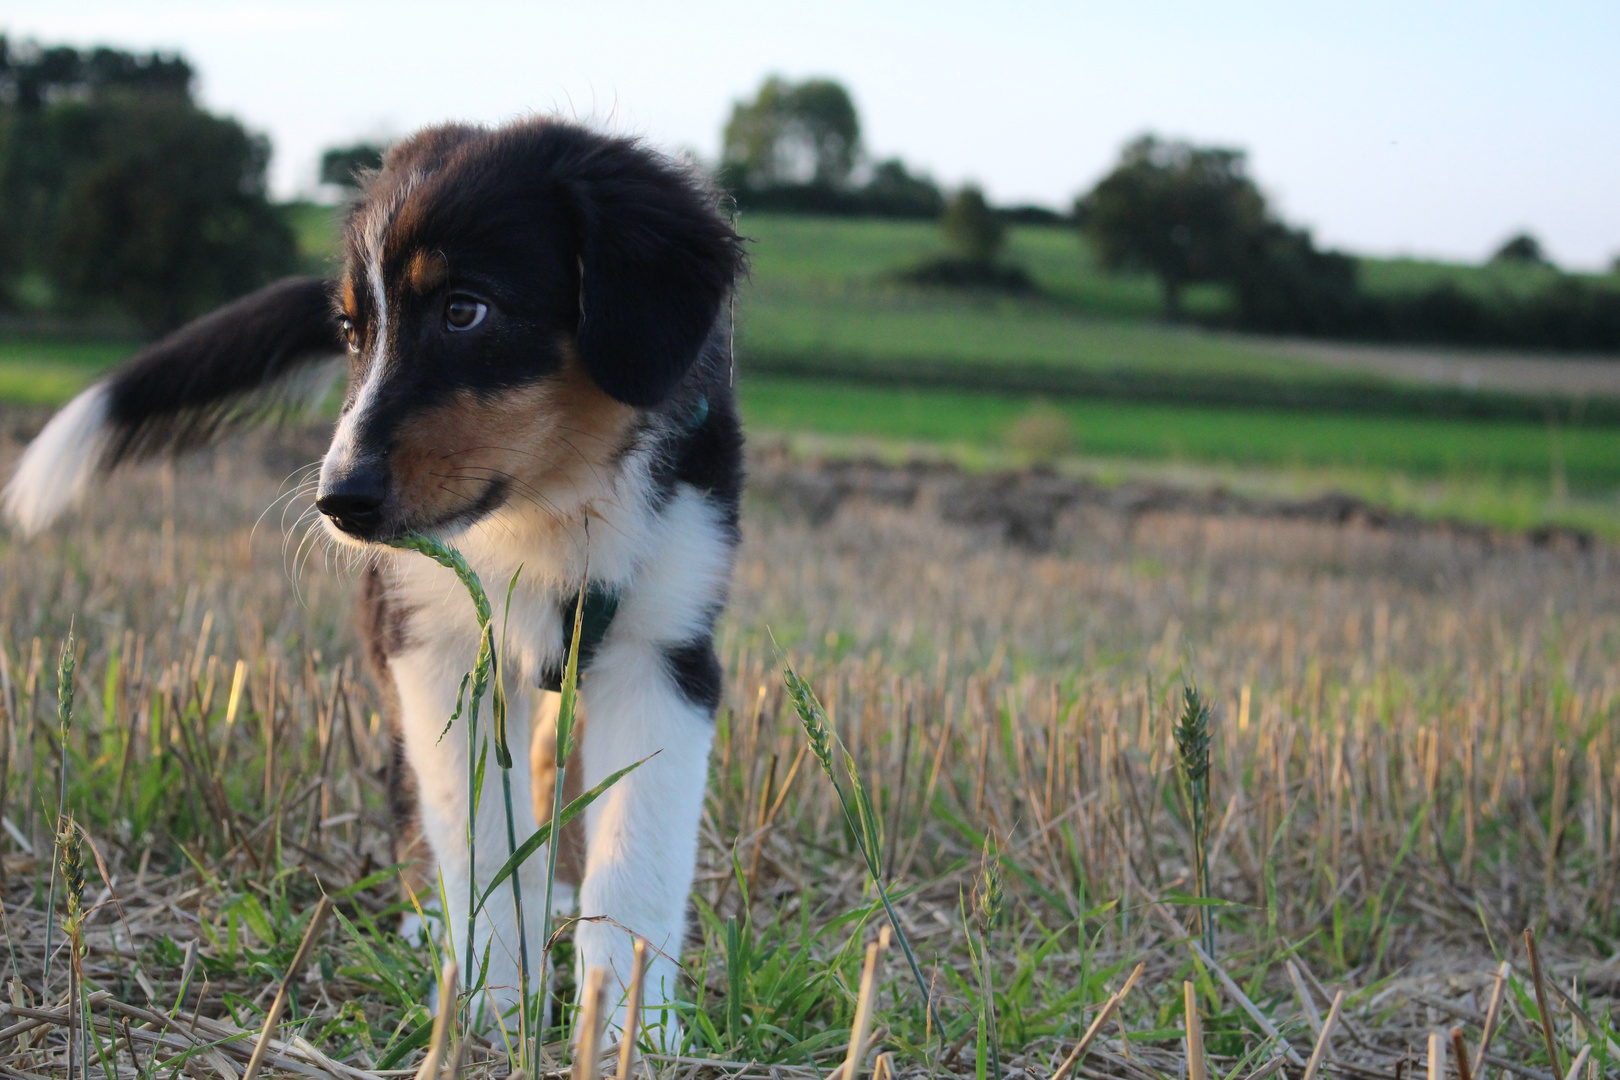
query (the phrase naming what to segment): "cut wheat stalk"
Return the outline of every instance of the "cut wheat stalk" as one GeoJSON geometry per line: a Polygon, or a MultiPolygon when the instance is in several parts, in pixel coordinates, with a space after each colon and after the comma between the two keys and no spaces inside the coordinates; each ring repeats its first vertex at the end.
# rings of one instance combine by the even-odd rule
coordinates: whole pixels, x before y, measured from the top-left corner
{"type": "Polygon", "coordinates": [[[1121,989],[1109,997],[1072,1051],[1053,1074],[1050,1080],[1063,1080],[1077,1066],[1100,1031],[1135,985],[1145,968],[1145,963],[1138,963],[1121,989]]]}
{"type": "Polygon", "coordinates": [[[1427,1059],[1427,1072],[1428,1080],[1446,1080],[1446,1040],[1440,1031],[1434,1030],[1429,1033],[1427,1059]]]}
{"type": "Polygon", "coordinates": [[[1460,1026],[1454,1026],[1450,1032],[1450,1038],[1451,1046],[1456,1058],[1459,1080],[1473,1080],[1470,1065],[1470,1058],[1467,1052],[1463,1031],[1460,1026]]]}
{"type": "Polygon", "coordinates": [[[1283,1071],[1287,1063],[1287,1059],[1281,1055],[1273,1058],[1249,1074],[1244,1080],[1264,1080],[1283,1071]]]}
{"type": "Polygon", "coordinates": [[[1540,960],[1533,929],[1527,926],[1523,935],[1531,966],[1532,976],[1540,1025],[1553,1074],[1558,1075],[1561,1071],[1561,1061],[1553,1028],[1546,982],[1540,960]]]}
{"type": "Polygon", "coordinates": [[[1242,990],[1226,971],[1206,952],[1198,941],[1186,937],[1185,931],[1175,919],[1173,914],[1162,903],[1154,903],[1152,908],[1172,930],[1176,937],[1184,939],[1189,948],[1203,965],[1213,974],[1234,1002],[1250,1016],[1267,1036],[1271,1038],[1291,1063],[1304,1069],[1305,1061],[1282,1035],[1276,1026],[1242,990]]]}
{"type": "Polygon", "coordinates": [[[1554,982],[1548,982],[1548,988],[1572,1013],[1586,1030],[1590,1038],[1595,1039],[1601,1038],[1606,1041],[1608,1054],[1612,1060],[1620,1060],[1620,1044],[1607,1034],[1607,1030],[1599,1026],[1579,1003],[1554,982]]]}
{"type": "Polygon", "coordinates": [[[887,926],[885,926],[878,942],[868,944],[862,969],[850,1039],[844,1063],[834,1075],[837,1080],[857,1080],[871,1029],[876,966],[880,951],[887,946],[888,940],[887,926]]]}
{"type": "Polygon", "coordinates": [[[632,973],[627,995],[624,1024],[618,1056],[616,1075],[620,1080],[627,1080],[636,1062],[636,1042],[644,992],[644,982],[648,945],[646,939],[638,935],[634,940],[632,973]]]}
{"type": "Polygon", "coordinates": [[[1507,961],[1503,961],[1499,967],[1490,998],[1482,1027],[1479,1046],[1472,1062],[1472,1070],[1474,1074],[1482,1076],[1486,1057],[1499,1020],[1511,967],[1507,961]]]}
{"type": "Polygon", "coordinates": [[[454,960],[447,959],[443,966],[438,986],[438,1008],[434,1019],[427,1051],[416,1073],[415,1080],[436,1080],[447,1042],[452,1018],[456,1010],[457,966],[454,960]]]}
{"type": "Polygon", "coordinates": [[[308,927],[280,984],[267,1014],[256,1044],[241,1080],[255,1080],[263,1064],[274,1031],[287,1002],[292,982],[305,965],[333,907],[331,899],[323,895],[311,917],[308,927]]]}
{"type": "Polygon", "coordinates": [[[607,968],[599,965],[593,965],[586,970],[574,1031],[575,1051],[570,1080],[598,1080],[600,1073],[601,1039],[605,1008],[607,968]]]}
{"type": "Polygon", "coordinates": [[[1285,963],[1285,968],[1295,991],[1296,997],[1300,1003],[1302,1013],[1308,1022],[1315,1037],[1320,1040],[1323,1029],[1323,1020],[1312,996],[1293,960],[1289,959],[1285,963]]]}
{"type": "Polygon", "coordinates": [[[1209,1073],[1206,1060],[1203,1035],[1197,1000],[1197,991],[1193,982],[1189,980],[1183,982],[1183,993],[1185,1012],[1185,1032],[1187,1052],[1187,1067],[1189,1080],[1208,1080],[1209,1073]]]}
{"type": "MultiPolygon", "coordinates": [[[[250,1050],[245,1039],[254,1033],[249,1029],[239,1028],[227,1020],[180,1013],[172,1017],[120,1002],[113,998],[105,1001],[108,1009],[132,1020],[137,1020],[162,1030],[150,1031],[134,1030],[137,1037],[150,1036],[149,1041],[161,1041],[180,1050],[210,1048],[235,1059],[248,1062],[258,1050],[257,1042],[250,1050]]],[[[308,1075],[336,1077],[346,1080],[375,1080],[376,1074],[337,1061],[300,1038],[283,1041],[271,1037],[263,1057],[264,1064],[308,1075]]],[[[413,1070],[396,1070],[391,1074],[395,1077],[410,1076],[413,1070]]]]}
{"type": "Polygon", "coordinates": [[[1314,1047],[1305,1069],[1302,1080],[1314,1080],[1323,1062],[1331,1051],[1331,1038],[1341,1012],[1345,998],[1345,992],[1340,990],[1332,1001],[1328,1015],[1322,1024],[1314,1047]]]}
{"type": "MultiPolygon", "coordinates": [[[[70,1009],[76,1006],[53,1010],[39,1010],[0,1002],[0,1016],[18,1016],[22,1021],[0,1030],[0,1046],[40,1027],[67,1024],[72,1016],[70,1009]]],[[[88,1000],[92,1007],[112,997],[111,992],[103,990],[90,994],[88,1000]]]]}
{"type": "MultiPolygon", "coordinates": [[[[1332,997],[1307,963],[1297,955],[1292,961],[1309,986],[1314,989],[1323,1001],[1331,1001],[1332,997]]],[[[1348,1035],[1362,1047],[1370,1050],[1374,1049],[1373,1043],[1361,1030],[1359,1026],[1348,1013],[1341,1013],[1340,1024],[1348,1035]]]]}

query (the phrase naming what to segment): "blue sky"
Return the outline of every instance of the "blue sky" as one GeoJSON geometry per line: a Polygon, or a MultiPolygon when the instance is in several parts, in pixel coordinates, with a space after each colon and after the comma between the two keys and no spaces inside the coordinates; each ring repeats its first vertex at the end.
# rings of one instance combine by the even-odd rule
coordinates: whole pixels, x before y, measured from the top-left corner
{"type": "Polygon", "coordinates": [[[1320,240],[1361,252],[1479,259],[1511,232],[1529,228],[1565,266],[1598,268],[1620,253],[1620,7],[1616,2],[1306,3],[965,3],[831,2],[486,3],[145,0],[0,0],[0,31],[43,40],[180,49],[198,66],[203,100],[272,135],[275,189],[286,196],[311,187],[320,148],[359,136],[396,135],[441,119],[499,120],[553,109],[713,158],[728,109],[770,73],[838,77],[854,92],[874,155],[898,154],[949,184],[975,179],[998,200],[1064,204],[1104,172],[1126,139],[1144,130],[1248,148],[1253,172],[1291,220],[1314,228],[1320,240]]]}

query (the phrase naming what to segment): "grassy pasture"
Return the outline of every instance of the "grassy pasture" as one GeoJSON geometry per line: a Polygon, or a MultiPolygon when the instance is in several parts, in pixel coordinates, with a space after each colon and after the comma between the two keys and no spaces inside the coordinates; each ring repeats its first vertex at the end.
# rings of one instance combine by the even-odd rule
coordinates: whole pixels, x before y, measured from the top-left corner
{"type": "Polygon", "coordinates": [[[1551,427],[1529,423],[1152,404],[1124,401],[1047,400],[1033,404],[1026,396],[962,392],[936,388],[887,388],[753,375],[738,383],[745,417],[754,431],[793,437],[810,454],[905,456],[943,447],[947,455],[976,467],[1028,465],[1016,450],[1018,428],[1037,414],[1060,416],[1072,437],[1067,464],[1110,483],[1135,475],[1159,475],[1179,484],[1231,487],[1263,494],[1305,495],[1326,490],[1341,490],[1386,506],[1430,517],[1453,517],[1519,530],[1554,522],[1584,528],[1606,537],[1620,536],[1620,428],[1551,427]]]}
{"type": "MultiPolygon", "coordinates": [[[[754,283],[764,289],[814,294],[867,291],[900,270],[947,253],[938,225],[928,222],[815,218],[769,213],[748,213],[738,221],[738,231],[748,238],[754,283]]],[[[1090,247],[1073,229],[1059,226],[1016,226],[1009,228],[1006,258],[1025,266],[1044,294],[1058,306],[1100,317],[1147,321],[1160,316],[1162,298],[1156,280],[1147,274],[1113,275],[1100,268],[1090,247]]],[[[1220,311],[1227,302],[1220,288],[1199,286],[1191,289],[1186,300],[1189,312],[1220,311]]]]}
{"type": "Polygon", "coordinates": [[[28,405],[60,405],[94,378],[96,373],[129,355],[134,346],[125,343],[92,341],[19,340],[15,341],[0,341],[0,402],[28,405]]]}
{"type": "MultiPolygon", "coordinates": [[[[1145,971],[1070,1075],[1166,1078],[1186,1075],[1186,1004],[1198,1010],[1212,1076],[1250,1077],[1290,1048],[1308,1057],[1332,996],[1345,994],[1329,1075],[1414,1075],[1433,1031],[1458,1026],[1471,1051],[1479,1047],[1499,960],[1511,961],[1490,1045],[1492,1067],[1561,1075],[1584,1046],[1609,1076],[1608,1016],[1620,995],[1620,734],[1620,593],[1612,555],[1243,519],[1089,511],[1065,522],[1051,552],[1022,552],[914,510],[851,504],[820,529],[798,520],[773,468],[761,465],[721,650],[728,671],[702,839],[681,1060],[648,1058],[657,1077],[818,1079],[841,1060],[854,1016],[862,950],[883,921],[850,836],[785,697],[767,626],[815,687],[869,794],[882,834],[881,868],[933,991],[945,1030],[933,1030],[894,950],[877,964],[871,1052],[891,1053],[894,1074],[1050,1078],[1138,963],[1145,971]],[[1194,678],[1213,704],[1209,907],[1191,904],[1193,843],[1172,738],[1182,684],[1194,678]],[[1538,933],[1552,1064],[1520,931],[1538,933]],[[1200,911],[1217,923],[1213,958],[1191,948],[1200,911]]],[[[65,763],[66,805],[90,838],[81,963],[93,1046],[127,1080],[240,1071],[323,890],[338,904],[291,989],[266,1072],[368,1080],[408,1074],[422,1057],[432,965],[390,931],[402,908],[385,853],[380,772],[387,749],[350,625],[353,573],[318,553],[302,558],[295,508],[263,518],[290,466],[314,454],[317,436],[286,446],[256,438],[175,469],[132,472],[50,538],[0,541],[0,654],[6,658],[0,962],[44,1020],[0,1048],[8,1072],[67,1078],[66,954],[41,987],[58,778],[65,763]],[[73,721],[58,740],[56,657],[71,621],[77,634],[73,721]],[[238,709],[225,721],[236,662],[247,674],[238,709]]],[[[504,1045],[452,1032],[463,1075],[501,1076],[511,1067],[504,1045]]],[[[554,1076],[568,1057],[559,1029],[539,1070],[554,1076]]]]}
{"type": "MultiPolygon", "coordinates": [[[[1198,407],[1131,402],[1055,400],[1043,404],[1069,419],[1077,453],[1091,457],[1270,467],[1336,467],[1377,469],[1420,477],[1472,476],[1546,481],[1560,472],[1570,488],[1587,494],[1620,490],[1620,428],[1553,429],[1537,424],[1198,407]]],[[[899,389],[851,386],[843,383],[753,376],[739,385],[748,423],[762,430],[851,436],[878,435],[897,440],[1005,447],[1010,430],[1032,409],[1028,397],[960,392],[935,388],[899,389]]]]}
{"type": "MultiPolygon", "coordinates": [[[[1017,226],[1010,231],[1009,257],[1025,264],[1046,296],[1025,301],[972,298],[929,292],[893,283],[893,273],[946,252],[938,227],[930,223],[807,218],[772,214],[748,214],[737,225],[750,240],[751,278],[741,303],[739,345],[748,352],[800,354],[817,351],[885,359],[926,358],[1201,370],[1256,371],[1280,377],[1296,371],[1306,378],[1315,370],[1199,335],[1146,325],[1159,314],[1159,290],[1152,277],[1107,275],[1071,229],[1017,226]]],[[[1219,290],[1196,288],[1187,297],[1190,312],[1218,308],[1224,301],[1219,290]]]]}
{"type": "MultiPolygon", "coordinates": [[[[1375,259],[1363,258],[1358,261],[1362,284],[1369,293],[1387,295],[1419,292],[1443,284],[1451,284],[1463,292],[1487,299],[1500,295],[1524,298],[1545,290],[1558,282],[1561,272],[1552,266],[1516,263],[1456,264],[1405,258],[1375,259]]],[[[1614,281],[1615,275],[1583,275],[1586,279],[1614,281]]]]}

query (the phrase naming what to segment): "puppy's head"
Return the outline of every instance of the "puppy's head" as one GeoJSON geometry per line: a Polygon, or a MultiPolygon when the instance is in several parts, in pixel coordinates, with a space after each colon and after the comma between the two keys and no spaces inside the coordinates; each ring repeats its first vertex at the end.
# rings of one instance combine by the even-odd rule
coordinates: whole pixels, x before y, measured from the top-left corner
{"type": "Polygon", "coordinates": [[[738,237],[716,212],[713,199],[682,169],[636,144],[553,121],[531,121],[495,130],[456,126],[429,129],[394,148],[367,184],[349,219],[337,298],[352,367],[342,418],[322,467],[317,503],[335,536],[353,542],[385,542],[410,531],[447,530],[469,525],[515,500],[554,510],[611,467],[642,412],[656,407],[674,392],[703,348],[741,264],[738,237]]]}

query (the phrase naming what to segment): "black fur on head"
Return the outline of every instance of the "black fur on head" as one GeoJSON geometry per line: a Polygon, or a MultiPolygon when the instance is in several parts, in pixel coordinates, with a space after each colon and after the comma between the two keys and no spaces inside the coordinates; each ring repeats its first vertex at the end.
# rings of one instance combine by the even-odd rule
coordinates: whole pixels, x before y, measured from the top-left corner
{"type": "Polygon", "coordinates": [[[632,405],[647,406],[663,400],[680,380],[713,326],[721,303],[732,289],[741,261],[738,237],[684,175],[649,161],[645,155],[602,153],[585,175],[569,182],[578,222],[581,304],[577,348],[596,382],[613,397],[632,405]]]}
{"type": "MultiPolygon", "coordinates": [[[[479,371],[446,376],[456,387],[493,388],[533,381],[555,369],[563,343],[570,341],[593,381],[611,397],[630,406],[652,407],[667,399],[698,356],[743,265],[740,239],[718,212],[719,198],[688,170],[633,140],[602,135],[569,123],[540,119],[491,130],[456,125],[427,129],[392,150],[354,208],[348,228],[344,299],[365,323],[375,305],[368,274],[379,269],[390,291],[405,274],[405,263],[426,251],[443,264],[447,288],[487,292],[506,320],[503,338],[524,338],[522,349],[485,349],[479,371]]],[[[367,347],[378,332],[395,333],[391,328],[360,326],[367,347]]],[[[399,296],[404,307],[429,299],[399,296]]]]}

